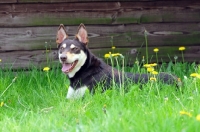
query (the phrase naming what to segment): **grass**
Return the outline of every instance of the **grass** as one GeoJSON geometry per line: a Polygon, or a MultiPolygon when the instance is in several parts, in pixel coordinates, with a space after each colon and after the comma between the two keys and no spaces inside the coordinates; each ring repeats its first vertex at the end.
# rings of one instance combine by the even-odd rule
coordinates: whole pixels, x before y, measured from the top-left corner
{"type": "MultiPolygon", "coordinates": [[[[195,118],[200,112],[200,98],[199,93],[200,83],[198,78],[194,79],[189,75],[194,72],[198,72],[194,65],[196,64],[180,63],[173,64],[173,63],[166,64],[166,63],[159,68],[163,71],[174,73],[183,79],[184,85],[181,89],[181,91],[174,86],[159,84],[155,82],[151,82],[143,86],[141,90],[137,84],[130,84],[129,89],[123,96],[116,90],[109,90],[104,93],[98,92],[93,96],[87,93],[84,99],[76,100],[66,100],[67,89],[69,82],[66,77],[61,71],[60,68],[54,68],[47,72],[35,70],[15,72],[9,71],[0,71],[0,94],[4,93],[0,98],[1,103],[0,112],[0,131],[5,132],[60,132],[64,131],[71,132],[104,132],[130,131],[145,132],[149,131],[156,132],[177,132],[179,131],[196,132],[200,130],[200,121],[195,118]],[[159,87],[159,98],[155,85],[159,87]],[[188,78],[184,80],[184,76],[187,76],[188,78]],[[11,83],[11,85],[6,91],[6,89],[11,83]],[[181,115],[179,111],[183,111],[181,115]],[[12,80],[17,77],[15,81],[12,80]],[[196,93],[196,86],[198,90],[196,93]]],[[[134,67],[131,68],[125,67],[125,71],[137,72],[138,68],[134,67]]],[[[99,85],[97,89],[101,89],[104,85],[99,85]]],[[[142,67],[140,70],[144,70],[142,67]]]]}

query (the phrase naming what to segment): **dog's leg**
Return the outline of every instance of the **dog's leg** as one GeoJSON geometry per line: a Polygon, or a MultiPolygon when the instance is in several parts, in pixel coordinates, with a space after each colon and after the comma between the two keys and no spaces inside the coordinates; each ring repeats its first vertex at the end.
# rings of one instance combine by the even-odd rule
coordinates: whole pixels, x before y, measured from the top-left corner
{"type": "Polygon", "coordinates": [[[70,86],[69,85],[67,96],[66,98],[69,99],[76,99],[80,98],[84,96],[85,92],[87,89],[87,87],[85,86],[78,88],[75,90],[70,86]]]}
{"type": "Polygon", "coordinates": [[[75,91],[70,85],[68,88],[68,92],[66,98],[68,99],[73,98],[75,91]]]}

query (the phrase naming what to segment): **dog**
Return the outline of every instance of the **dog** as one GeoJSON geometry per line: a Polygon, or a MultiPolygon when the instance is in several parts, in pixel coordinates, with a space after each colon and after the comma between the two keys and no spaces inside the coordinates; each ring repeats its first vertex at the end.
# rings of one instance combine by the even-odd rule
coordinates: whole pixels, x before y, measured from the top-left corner
{"type": "MultiPolygon", "coordinates": [[[[58,56],[59,60],[62,65],[62,72],[66,74],[70,80],[70,84],[66,98],[69,99],[74,99],[83,97],[87,89],[91,92],[89,93],[94,93],[95,91],[95,86],[100,82],[104,82],[103,85],[102,91],[104,91],[108,88],[111,87],[113,76],[114,74],[115,82],[116,83],[123,83],[119,79],[119,77],[122,77],[122,72],[120,72],[116,69],[114,69],[112,73],[112,67],[108,65],[100,59],[93,54],[91,52],[87,47],[88,43],[88,34],[84,24],[80,24],[79,28],[78,26],[78,31],[74,39],[69,39],[67,33],[63,24],[60,24],[59,28],[58,28],[56,41],[58,49],[58,56]]],[[[151,75],[147,74],[137,74],[125,72],[124,74],[125,80],[129,79],[134,83],[139,83],[143,84],[148,82],[151,75]]],[[[157,79],[164,82],[165,83],[176,83],[177,81],[177,77],[167,73],[160,73],[157,75],[157,79]]]]}

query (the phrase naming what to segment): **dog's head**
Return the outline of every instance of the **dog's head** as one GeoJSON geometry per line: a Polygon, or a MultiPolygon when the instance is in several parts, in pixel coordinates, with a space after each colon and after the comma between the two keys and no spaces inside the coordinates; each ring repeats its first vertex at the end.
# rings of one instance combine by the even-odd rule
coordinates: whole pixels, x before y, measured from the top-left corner
{"type": "Polygon", "coordinates": [[[68,75],[70,79],[71,78],[74,77],[74,76],[80,69],[84,64],[87,58],[87,52],[86,54],[87,48],[86,46],[88,42],[88,37],[86,29],[84,25],[82,24],[81,23],[78,29],[78,33],[76,35],[75,39],[68,39],[68,36],[65,29],[64,25],[61,24],[59,27],[57,34],[56,42],[58,47],[58,54],[59,60],[62,64],[62,71],[68,75]]]}

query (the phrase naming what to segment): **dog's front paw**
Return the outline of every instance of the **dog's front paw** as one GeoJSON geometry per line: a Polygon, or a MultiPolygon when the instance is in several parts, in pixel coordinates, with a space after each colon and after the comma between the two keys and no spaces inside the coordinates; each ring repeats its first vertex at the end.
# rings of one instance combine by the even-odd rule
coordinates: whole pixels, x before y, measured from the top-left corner
{"type": "Polygon", "coordinates": [[[66,98],[69,99],[77,99],[82,98],[88,89],[86,86],[85,86],[78,88],[75,90],[73,87],[69,86],[68,91],[66,98]]]}

